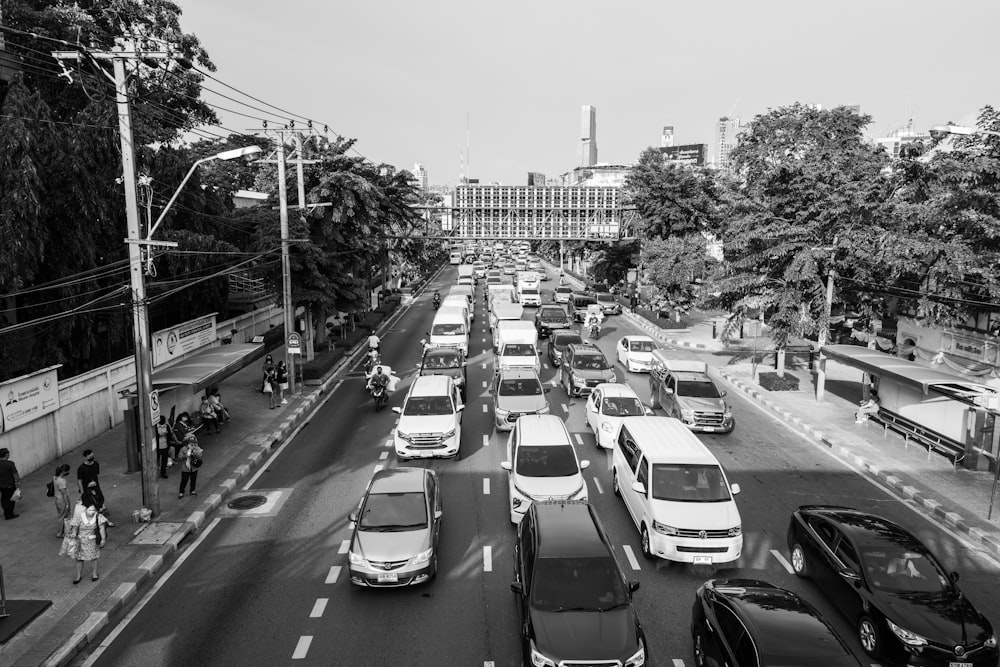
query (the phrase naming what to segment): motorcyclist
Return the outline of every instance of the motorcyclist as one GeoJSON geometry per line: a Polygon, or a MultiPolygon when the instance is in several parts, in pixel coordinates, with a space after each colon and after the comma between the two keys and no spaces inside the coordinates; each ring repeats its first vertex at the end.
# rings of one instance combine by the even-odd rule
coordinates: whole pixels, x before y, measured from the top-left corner
{"type": "Polygon", "coordinates": [[[379,353],[377,349],[369,349],[366,356],[365,369],[366,375],[370,375],[375,367],[381,363],[379,353]]]}
{"type": "Polygon", "coordinates": [[[384,372],[382,365],[378,365],[369,379],[368,386],[370,390],[376,387],[382,387],[383,389],[387,389],[389,382],[389,375],[384,372]]]}
{"type": "Polygon", "coordinates": [[[368,342],[369,354],[371,351],[380,352],[380,338],[373,332],[368,338],[368,342]]]}
{"type": "Polygon", "coordinates": [[[591,336],[596,338],[600,334],[601,324],[601,320],[595,312],[591,312],[586,323],[591,333],[591,336]]]}
{"type": "Polygon", "coordinates": [[[441,304],[441,297],[439,291],[435,290],[433,297],[433,305],[436,310],[441,304]]]}

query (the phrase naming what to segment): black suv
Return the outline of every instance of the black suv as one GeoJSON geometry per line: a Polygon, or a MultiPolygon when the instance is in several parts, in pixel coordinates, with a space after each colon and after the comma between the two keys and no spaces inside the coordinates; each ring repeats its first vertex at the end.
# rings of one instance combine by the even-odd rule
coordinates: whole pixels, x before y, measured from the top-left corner
{"type": "Polygon", "coordinates": [[[538,309],[535,315],[535,325],[540,338],[548,337],[554,330],[567,329],[571,326],[565,311],[561,306],[549,305],[545,305],[538,309]]]}
{"type": "Polygon", "coordinates": [[[434,375],[447,375],[452,377],[461,394],[462,399],[466,401],[467,393],[467,376],[465,360],[462,351],[456,348],[430,348],[424,353],[419,371],[419,376],[434,375]]]}
{"type": "Polygon", "coordinates": [[[592,507],[584,501],[534,501],[519,525],[514,550],[514,583],[510,586],[517,596],[522,615],[522,639],[523,661],[527,665],[594,664],[639,667],[647,664],[647,651],[644,633],[631,602],[632,594],[640,584],[626,581],[615,559],[607,537],[592,507]]]}

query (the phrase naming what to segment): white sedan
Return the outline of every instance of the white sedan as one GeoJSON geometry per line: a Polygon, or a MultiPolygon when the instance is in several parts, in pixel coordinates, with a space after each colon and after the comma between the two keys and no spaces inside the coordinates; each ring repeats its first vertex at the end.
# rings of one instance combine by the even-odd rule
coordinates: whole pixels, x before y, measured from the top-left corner
{"type": "Polygon", "coordinates": [[[630,372],[638,372],[642,371],[649,372],[652,359],[652,353],[658,346],[651,337],[639,335],[629,335],[621,338],[616,345],[616,349],[618,361],[630,372]]]}
{"type": "Polygon", "coordinates": [[[585,412],[585,422],[594,432],[597,446],[611,450],[623,417],[651,415],[652,411],[645,407],[636,394],[629,386],[619,383],[602,383],[595,387],[587,400],[585,412]]]}

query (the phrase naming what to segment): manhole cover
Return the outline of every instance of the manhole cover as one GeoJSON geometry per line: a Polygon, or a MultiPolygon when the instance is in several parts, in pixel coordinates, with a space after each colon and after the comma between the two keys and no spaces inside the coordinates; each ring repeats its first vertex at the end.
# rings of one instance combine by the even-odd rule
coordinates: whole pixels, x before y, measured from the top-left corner
{"type": "Polygon", "coordinates": [[[241,511],[250,510],[259,507],[267,502],[267,497],[262,495],[247,495],[236,498],[226,505],[229,509],[241,511]]]}

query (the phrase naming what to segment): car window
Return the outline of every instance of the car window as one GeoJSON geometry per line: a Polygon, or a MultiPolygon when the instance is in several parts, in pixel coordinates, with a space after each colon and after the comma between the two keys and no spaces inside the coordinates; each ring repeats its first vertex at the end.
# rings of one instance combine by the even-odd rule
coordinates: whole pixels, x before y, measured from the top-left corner
{"type": "Polygon", "coordinates": [[[432,396],[410,397],[405,404],[402,414],[412,416],[424,416],[447,415],[455,413],[451,398],[447,396],[432,396]]]}
{"type": "Polygon", "coordinates": [[[580,473],[572,445],[565,445],[521,445],[517,448],[515,466],[515,471],[520,475],[532,477],[567,477],[580,473]]]}
{"type": "Polygon", "coordinates": [[[531,378],[529,379],[505,379],[500,381],[498,391],[499,395],[504,396],[535,396],[543,394],[543,389],[540,383],[537,379],[531,378]]]}
{"type": "Polygon", "coordinates": [[[432,325],[431,334],[436,335],[464,335],[466,332],[466,328],[464,324],[460,323],[438,323],[432,325]]]}
{"type": "Polygon", "coordinates": [[[628,416],[643,416],[645,411],[642,405],[636,398],[628,397],[607,397],[602,406],[602,414],[609,416],[623,417],[628,416]]]}
{"type": "Polygon", "coordinates": [[[635,444],[627,435],[627,431],[623,429],[619,432],[618,446],[628,466],[630,471],[634,471],[639,455],[638,450],[635,444]]]}
{"type": "Polygon", "coordinates": [[[682,396],[700,398],[720,398],[721,395],[715,384],[709,381],[679,381],[677,387],[677,395],[682,396]]]}
{"type": "Polygon", "coordinates": [[[534,346],[530,344],[511,343],[504,345],[503,356],[535,356],[535,350],[534,346]]]}
{"type": "Polygon", "coordinates": [[[811,518],[808,522],[820,538],[831,551],[839,534],[833,526],[823,520],[816,518],[811,518]]]}
{"type": "Polygon", "coordinates": [[[603,355],[591,354],[582,354],[574,357],[571,364],[572,368],[582,370],[605,370],[609,367],[603,355]]]}
{"type": "Polygon", "coordinates": [[[578,558],[538,558],[535,562],[532,575],[533,579],[530,595],[531,606],[536,610],[553,612],[576,611],[595,611],[608,610],[627,604],[628,600],[627,592],[614,559],[609,556],[578,558]]]}
{"type": "Polygon", "coordinates": [[[636,481],[644,485],[648,490],[648,471],[649,465],[647,459],[643,458],[640,462],[636,474],[636,481]]]}
{"type": "Polygon", "coordinates": [[[437,369],[460,368],[462,364],[461,358],[457,355],[430,355],[424,358],[424,369],[437,369]]]}
{"type": "Polygon", "coordinates": [[[373,493],[368,496],[358,518],[358,530],[365,532],[388,532],[408,530],[424,527],[427,522],[426,501],[423,493],[416,492],[406,493],[373,493]]]}
{"type": "MultiPolygon", "coordinates": [[[[740,642],[746,633],[745,627],[736,615],[728,608],[718,603],[715,607],[716,617],[720,631],[720,633],[731,651],[734,655],[740,642]]],[[[739,663],[742,667],[742,661],[739,663]]]]}
{"type": "Polygon", "coordinates": [[[853,546],[846,538],[842,537],[837,546],[835,553],[840,560],[845,566],[853,569],[859,572],[859,562],[857,553],[853,546]]]}
{"type": "Polygon", "coordinates": [[[724,502],[732,499],[721,469],[718,465],[694,465],[654,464],[652,472],[652,498],[660,500],[682,502],[724,502]]]}
{"type": "Polygon", "coordinates": [[[748,633],[745,632],[735,647],[735,656],[737,663],[740,667],[758,667],[759,663],[753,637],[748,633]]]}
{"type": "Polygon", "coordinates": [[[636,352],[651,352],[656,349],[656,345],[651,341],[633,340],[629,342],[629,350],[636,352]]]}
{"type": "Polygon", "coordinates": [[[915,593],[939,594],[950,590],[952,585],[943,569],[928,553],[919,551],[911,547],[906,548],[890,545],[885,547],[864,549],[861,555],[866,576],[873,588],[898,594],[915,593]]]}

